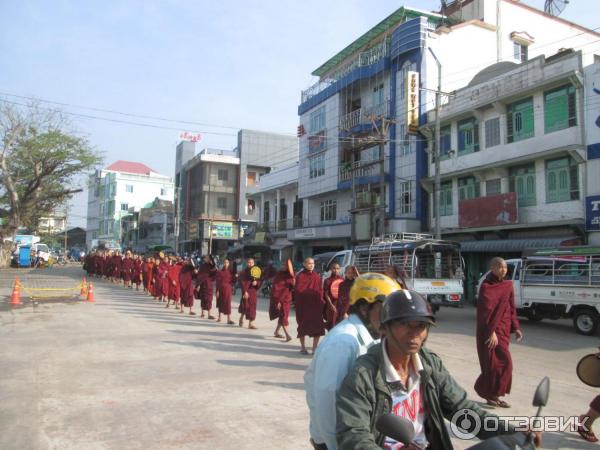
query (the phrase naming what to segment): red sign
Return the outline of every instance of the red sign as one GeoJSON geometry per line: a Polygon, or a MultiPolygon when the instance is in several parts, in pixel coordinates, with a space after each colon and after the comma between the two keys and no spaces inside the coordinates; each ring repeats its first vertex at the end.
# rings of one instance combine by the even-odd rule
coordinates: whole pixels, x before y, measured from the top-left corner
{"type": "Polygon", "coordinates": [[[305,135],[305,129],[303,125],[299,125],[297,128],[297,137],[299,138],[305,135]]]}
{"type": "Polygon", "coordinates": [[[513,224],[518,223],[517,202],[517,194],[515,192],[459,201],[459,228],[469,228],[513,224]]]}
{"type": "Polygon", "coordinates": [[[180,133],[179,137],[181,140],[193,142],[198,142],[200,141],[202,137],[200,133],[193,134],[189,132],[185,131],[180,133]]]}

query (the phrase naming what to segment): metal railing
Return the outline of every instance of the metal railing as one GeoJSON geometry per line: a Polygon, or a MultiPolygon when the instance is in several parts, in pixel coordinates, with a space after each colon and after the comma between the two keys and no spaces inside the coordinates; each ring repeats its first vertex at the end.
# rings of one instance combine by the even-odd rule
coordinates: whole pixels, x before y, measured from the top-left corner
{"type": "Polygon", "coordinates": [[[356,161],[353,163],[349,162],[343,163],[338,167],[338,181],[351,181],[353,172],[355,178],[366,176],[374,176],[380,174],[380,170],[379,159],[374,160],[366,160],[356,161]]]}
{"type": "Polygon", "coordinates": [[[375,118],[388,117],[390,109],[390,101],[386,99],[383,103],[366,108],[360,108],[340,117],[339,122],[339,127],[341,130],[348,131],[358,125],[367,124],[371,124],[374,117],[375,118]]]}
{"type": "Polygon", "coordinates": [[[357,56],[345,64],[326,78],[319,81],[307,89],[301,92],[301,103],[304,103],[312,97],[318,94],[334,83],[348,74],[356,68],[371,65],[377,62],[383,58],[389,56],[390,52],[390,39],[386,38],[385,40],[369,49],[356,55],[357,56]]]}

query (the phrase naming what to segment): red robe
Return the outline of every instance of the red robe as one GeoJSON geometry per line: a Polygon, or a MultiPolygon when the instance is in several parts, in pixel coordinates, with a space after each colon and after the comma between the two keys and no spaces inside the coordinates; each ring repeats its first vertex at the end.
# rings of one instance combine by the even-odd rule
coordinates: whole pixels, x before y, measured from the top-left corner
{"type": "Polygon", "coordinates": [[[240,273],[239,280],[242,290],[242,296],[238,310],[239,313],[245,315],[248,320],[252,321],[256,320],[257,298],[260,287],[262,283],[262,279],[255,280],[250,274],[250,269],[246,268],[240,273]],[[243,296],[246,291],[249,297],[245,300],[243,296]],[[253,286],[253,281],[257,282],[253,286]]]}
{"type": "Polygon", "coordinates": [[[132,273],[132,279],[133,283],[139,286],[139,285],[142,281],[142,276],[143,264],[141,260],[137,259],[134,262],[132,273]]]}
{"type": "Polygon", "coordinates": [[[289,314],[292,301],[292,295],[295,282],[295,278],[286,269],[276,273],[274,279],[273,277],[270,301],[269,314],[270,320],[278,319],[278,326],[289,326],[289,314]]]}
{"type": "Polygon", "coordinates": [[[296,276],[296,281],[294,295],[296,310],[296,318],[298,325],[298,337],[308,336],[313,337],[325,335],[325,330],[323,318],[323,291],[320,275],[314,271],[310,272],[303,270],[296,276]]]}
{"type": "Polygon", "coordinates": [[[168,299],[173,300],[179,301],[180,297],[180,283],[179,279],[182,266],[179,262],[178,264],[170,265],[167,273],[168,287],[168,299]]]}
{"type": "Polygon", "coordinates": [[[194,303],[194,285],[193,281],[194,275],[194,268],[191,264],[186,262],[183,265],[179,274],[180,292],[182,305],[188,307],[193,307],[194,303]]]}
{"type": "Polygon", "coordinates": [[[481,285],[477,306],[477,330],[476,335],[478,356],[482,373],[475,382],[475,390],[482,398],[491,399],[510,393],[512,378],[512,359],[509,351],[510,335],[521,327],[516,315],[513,286],[511,281],[499,281],[491,272],[481,285]],[[490,350],[485,342],[495,330],[498,340],[498,344],[495,348],[490,350]]]}
{"type": "Polygon", "coordinates": [[[109,277],[112,275],[113,265],[112,261],[112,257],[108,256],[104,256],[106,257],[103,257],[102,269],[103,273],[102,273],[104,277],[109,277]]]}
{"type": "Polygon", "coordinates": [[[338,319],[342,318],[349,313],[348,312],[350,304],[350,300],[349,296],[350,290],[355,280],[349,279],[344,279],[344,281],[340,284],[339,288],[338,307],[337,305],[338,319]]]}
{"type": "Polygon", "coordinates": [[[324,281],[323,286],[323,296],[325,303],[324,309],[323,313],[325,322],[325,326],[327,330],[331,330],[338,322],[339,314],[339,290],[338,293],[338,299],[334,298],[331,292],[331,284],[336,280],[343,280],[343,277],[339,275],[332,275],[324,281]],[[334,311],[330,308],[327,302],[327,298],[329,298],[336,310],[334,311]]]}
{"type": "Polygon", "coordinates": [[[146,275],[148,282],[147,280],[147,285],[148,291],[150,295],[155,296],[155,287],[154,278],[155,274],[154,263],[152,262],[148,262],[147,265],[146,275]]]}
{"type": "Polygon", "coordinates": [[[111,276],[115,278],[121,278],[122,259],[120,255],[114,255],[112,258],[112,271],[110,275],[111,276]]]}
{"type": "Polygon", "coordinates": [[[163,261],[158,265],[157,278],[158,276],[157,284],[158,290],[157,288],[158,297],[163,296],[168,296],[169,292],[169,281],[167,277],[170,265],[164,261],[163,261]]]}
{"type": "Polygon", "coordinates": [[[128,257],[127,257],[122,260],[121,267],[121,276],[123,280],[127,282],[131,281],[132,277],[134,264],[134,260],[128,257]]]}
{"type": "Polygon", "coordinates": [[[196,278],[197,287],[199,292],[198,298],[201,300],[201,310],[208,310],[212,309],[212,305],[214,288],[214,283],[217,273],[217,269],[213,266],[206,263],[202,263],[198,270],[196,278]]]}
{"type": "Polygon", "coordinates": [[[216,279],[217,303],[218,312],[225,315],[231,315],[232,292],[236,279],[235,273],[230,269],[227,270],[223,269],[217,272],[216,279]]]}

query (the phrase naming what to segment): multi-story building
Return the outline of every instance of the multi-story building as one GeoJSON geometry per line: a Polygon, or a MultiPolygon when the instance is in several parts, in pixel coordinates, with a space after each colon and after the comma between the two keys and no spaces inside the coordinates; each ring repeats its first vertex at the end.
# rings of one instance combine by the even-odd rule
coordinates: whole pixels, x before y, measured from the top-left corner
{"type": "Polygon", "coordinates": [[[124,224],[122,218],[152,202],[157,198],[163,200],[174,200],[173,182],[170,177],[162,175],[141,163],[119,160],[103,169],[99,169],[89,178],[88,189],[88,205],[86,243],[88,248],[92,248],[92,240],[98,239],[122,242],[124,224]]]}
{"type": "Polygon", "coordinates": [[[38,221],[38,232],[46,234],[64,233],[66,226],[66,217],[64,212],[62,213],[56,213],[52,215],[48,216],[41,217],[38,221]]]}
{"type": "MultiPolygon", "coordinates": [[[[599,186],[598,181],[585,182],[590,178],[587,165],[589,153],[586,149],[586,126],[593,125],[585,122],[586,98],[594,94],[584,89],[584,55],[582,51],[565,50],[549,57],[539,56],[521,64],[502,62],[481,70],[467,87],[456,91],[440,111],[440,178],[439,205],[440,225],[443,237],[459,241],[467,263],[467,288],[471,289],[492,256],[520,257],[524,248],[583,244],[587,242],[584,201],[592,184],[599,186]]],[[[434,192],[435,161],[430,157],[430,177],[423,181],[427,191],[434,192]]],[[[433,136],[435,112],[430,110],[427,135],[433,136]]],[[[435,225],[435,212],[431,206],[430,227],[435,225]]]]}
{"type": "Polygon", "coordinates": [[[320,81],[302,93],[298,112],[300,116],[300,143],[299,196],[304,202],[304,216],[315,224],[305,233],[315,240],[326,240],[333,247],[345,247],[383,232],[412,232],[428,229],[429,203],[422,182],[428,172],[426,139],[417,130],[427,120],[425,112],[433,106],[438,85],[438,61],[442,71],[441,90],[447,92],[466,86],[479,71],[497,61],[522,62],[543,54],[553,54],[563,47],[585,48],[583,60],[593,60],[598,38],[596,33],[513,0],[463,0],[449,5],[444,15],[425,12],[405,7],[399,9],[312,72],[320,81]],[[385,223],[381,224],[381,207],[385,207],[385,223]]]}
{"type": "Polygon", "coordinates": [[[261,175],[298,159],[298,138],[291,136],[242,129],[238,133],[238,146],[232,150],[203,149],[198,155],[194,156],[193,143],[183,143],[178,146],[176,157],[176,183],[177,197],[176,210],[178,233],[178,251],[189,251],[198,250],[204,253],[223,254],[239,240],[248,226],[258,222],[258,215],[255,202],[247,199],[247,195],[258,191],[261,175]]]}
{"type": "Polygon", "coordinates": [[[133,249],[137,252],[144,253],[157,246],[175,247],[174,220],[174,206],[172,200],[161,200],[157,198],[154,201],[136,211],[131,207],[129,214],[121,218],[122,222],[122,244],[123,248],[133,249]]]}
{"type": "Polygon", "coordinates": [[[584,89],[585,97],[584,106],[586,119],[585,124],[587,167],[587,174],[584,181],[585,193],[581,195],[585,203],[585,227],[589,244],[600,246],[600,124],[600,64],[597,63],[584,68],[584,89]]]}

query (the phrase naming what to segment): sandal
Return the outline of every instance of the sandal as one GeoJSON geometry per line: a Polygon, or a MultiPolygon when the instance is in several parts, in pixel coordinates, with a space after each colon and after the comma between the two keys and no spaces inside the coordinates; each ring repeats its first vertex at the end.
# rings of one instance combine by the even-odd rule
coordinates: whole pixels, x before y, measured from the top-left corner
{"type": "Polygon", "coordinates": [[[290,342],[292,339],[292,337],[287,337],[285,340],[285,342],[290,342]]]}
{"type": "Polygon", "coordinates": [[[248,329],[255,330],[259,329],[257,327],[253,325],[249,325],[248,329]]]}
{"type": "Polygon", "coordinates": [[[190,315],[196,315],[196,313],[194,312],[189,312],[190,315]]]}
{"type": "Polygon", "coordinates": [[[235,325],[235,322],[233,321],[228,321],[227,324],[230,325],[235,325]]]}
{"type": "Polygon", "coordinates": [[[217,318],[211,315],[208,315],[208,319],[213,320],[214,320],[216,319],[217,318]]]}
{"type": "Polygon", "coordinates": [[[285,336],[281,334],[274,334],[274,337],[277,338],[282,338],[282,340],[285,336]]]}
{"type": "Polygon", "coordinates": [[[301,348],[300,353],[304,355],[308,355],[309,354],[307,349],[302,349],[301,348]]]}
{"type": "Polygon", "coordinates": [[[598,439],[594,433],[591,429],[587,429],[584,425],[579,425],[577,429],[577,433],[585,440],[593,443],[598,442],[598,439]]]}

